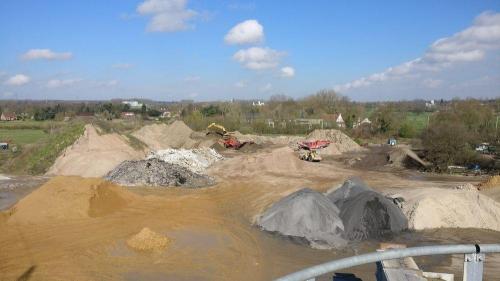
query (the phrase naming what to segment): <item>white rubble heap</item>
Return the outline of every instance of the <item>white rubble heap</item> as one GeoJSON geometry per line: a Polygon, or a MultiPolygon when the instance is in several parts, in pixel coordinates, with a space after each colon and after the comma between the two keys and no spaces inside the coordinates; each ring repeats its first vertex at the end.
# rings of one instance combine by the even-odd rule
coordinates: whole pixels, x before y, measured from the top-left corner
{"type": "Polygon", "coordinates": [[[155,158],[165,162],[178,165],[186,168],[193,172],[200,174],[204,173],[205,169],[214,163],[225,158],[217,152],[211,148],[198,148],[196,149],[169,149],[154,151],[148,155],[147,159],[155,158]]]}

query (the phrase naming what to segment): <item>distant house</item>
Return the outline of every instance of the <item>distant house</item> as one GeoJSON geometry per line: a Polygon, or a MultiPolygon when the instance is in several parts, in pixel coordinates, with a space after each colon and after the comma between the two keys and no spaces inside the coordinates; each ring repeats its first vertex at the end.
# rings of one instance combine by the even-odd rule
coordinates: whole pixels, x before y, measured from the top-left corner
{"type": "Polygon", "coordinates": [[[162,111],[161,118],[171,118],[172,115],[170,111],[164,111],[163,113],[162,111]]]}
{"type": "Polygon", "coordinates": [[[267,123],[268,127],[275,128],[275,123],[273,119],[267,119],[267,123]]]}
{"type": "Polygon", "coordinates": [[[323,128],[324,126],[324,120],[322,119],[314,119],[298,118],[300,119],[295,119],[294,122],[297,125],[303,125],[308,126],[309,130],[310,129],[314,126],[317,126],[323,128]]]}
{"type": "Polygon", "coordinates": [[[139,102],[134,100],[135,101],[122,101],[122,104],[127,104],[129,105],[131,109],[141,109],[143,105],[143,104],[139,102]]]}
{"type": "Polygon", "coordinates": [[[356,123],[353,124],[353,128],[356,128],[362,125],[371,125],[372,122],[367,118],[364,118],[361,122],[359,118],[356,123]]]}
{"type": "Polygon", "coordinates": [[[12,121],[17,120],[17,115],[14,113],[5,113],[5,112],[0,115],[0,120],[3,121],[12,121]]]}
{"type": "Polygon", "coordinates": [[[334,123],[340,128],[345,128],[346,125],[341,113],[337,113],[339,114],[325,114],[322,116],[325,121],[330,125],[332,125],[332,123],[334,123]]]}
{"type": "Polygon", "coordinates": [[[425,105],[427,109],[431,109],[435,107],[435,102],[434,100],[430,100],[430,101],[425,103],[425,105]]]}
{"type": "Polygon", "coordinates": [[[135,113],[133,112],[121,112],[121,118],[124,119],[130,119],[135,117],[135,113]]]}
{"type": "Polygon", "coordinates": [[[257,101],[252,102],[252,105],[255,106],[264,106],[265,104],[265,103],[259,100],[257,101]]]}

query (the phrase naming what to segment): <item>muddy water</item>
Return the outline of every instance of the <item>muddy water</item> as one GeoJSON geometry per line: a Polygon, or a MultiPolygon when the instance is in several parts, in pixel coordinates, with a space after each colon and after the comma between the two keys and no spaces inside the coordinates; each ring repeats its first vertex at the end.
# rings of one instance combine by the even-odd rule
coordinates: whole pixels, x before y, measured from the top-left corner
{"type": "Polygon", "coordinates": [[[24,197],[47,181],[48,179],[47,177],[33,176],[8,176],[8,179],[0,179],[0,211],[7,209],[14,205],[18,200],[24,197]]]}

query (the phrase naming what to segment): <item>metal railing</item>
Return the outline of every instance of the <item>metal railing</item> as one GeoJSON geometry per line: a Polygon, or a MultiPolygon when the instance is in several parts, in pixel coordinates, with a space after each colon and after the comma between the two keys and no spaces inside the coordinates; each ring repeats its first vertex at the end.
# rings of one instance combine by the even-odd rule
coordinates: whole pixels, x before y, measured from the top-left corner
{"type": "Polygon", "coordinates": [[[387,260],[409,257],[435,255],[465,254],[464,261],[464,281],[482,281],[484,253],[500,253],[500,244],[459,244],[457,245],[436,245],[397,249],[391,249],[364,254],[341,259],[328,262],[307,268],[297,272],[276,279],[276,281],[304,281],[315,280],[316,277],[342,269],[350,268],[355,266],[387,260]]]}

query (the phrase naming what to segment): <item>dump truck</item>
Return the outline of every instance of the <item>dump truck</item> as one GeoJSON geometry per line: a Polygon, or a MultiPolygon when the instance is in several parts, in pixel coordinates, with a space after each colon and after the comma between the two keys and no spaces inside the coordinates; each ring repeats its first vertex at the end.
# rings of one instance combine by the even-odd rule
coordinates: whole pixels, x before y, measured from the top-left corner
{"type": "Polygon", "coordinates": [[[330,141],[324,140],[313,140],[311,141],[301,141],[297,143],[298,145],[299,159],[312,162],[318,162],[322,160],[322,159],[319,153],[319,150],[326,147],[330,144],[330,141]]]}

